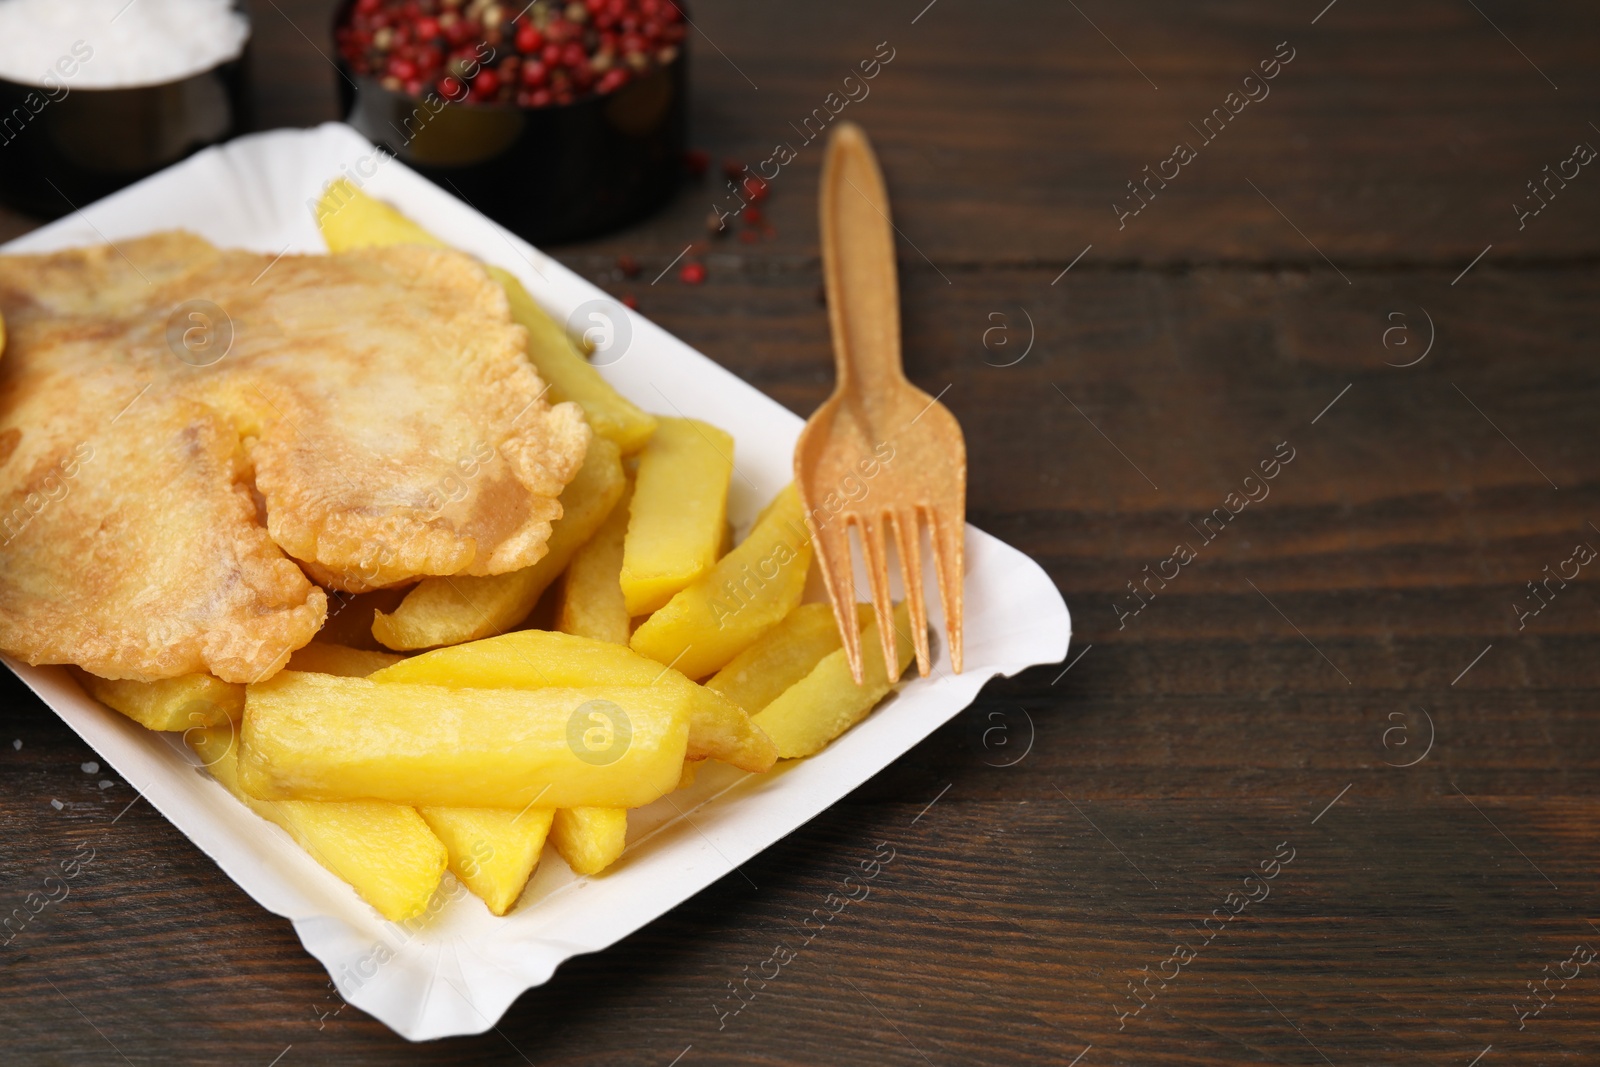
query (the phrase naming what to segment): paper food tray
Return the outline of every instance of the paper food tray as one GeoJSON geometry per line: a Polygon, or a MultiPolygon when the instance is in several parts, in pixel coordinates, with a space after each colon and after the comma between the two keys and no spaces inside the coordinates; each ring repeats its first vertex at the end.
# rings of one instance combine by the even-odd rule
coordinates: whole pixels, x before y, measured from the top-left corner
{"type": "MultiPolygon", "coordinates": [[[[969,705],[988,678],[1064,659],[1071,629],[1066,605],[1043,569],[1023,554],[968,525],[965,673],[953,676],[939,644],[932,677],[913,679],[821,754],[753,776],[719,764],[706,767],[694,787],[630,814],[628,851],[603,877],[576,878],[549,847],[519,903],[507,917],[496,917],[447,873],[426,923],[390,924],[292,842],[286,833],[252,814],[206,775],[176,734],[152,733],[85,696],[63,668],[6,663],[80,736],[263,907],[290,920],[307,950],[324,964],[343,998],[414,1041],[489,1030],[522,992],[547,981],[564,959],[609,947],[826,810],[969,705]]],[[[7,252],[36,252],[122,239],[174,227],[194,231],[214,243],[272,254],[325,251],[311,208],[328,180],[343,174],[457,246],[514,273],[558,321],[603,292],[372,146],[348,126],[332,125],[249,136],[203,153],[5,246],[7,252]]],[[[625,396],[649,411],[702,418],[730,432],[737,443],[728,515],[740,530],[749,526],[758,508],[792,478],[792,453],[803,420],[652,323],[628,312],[633,341],[623,357],[602,372],[625,396]]]]}

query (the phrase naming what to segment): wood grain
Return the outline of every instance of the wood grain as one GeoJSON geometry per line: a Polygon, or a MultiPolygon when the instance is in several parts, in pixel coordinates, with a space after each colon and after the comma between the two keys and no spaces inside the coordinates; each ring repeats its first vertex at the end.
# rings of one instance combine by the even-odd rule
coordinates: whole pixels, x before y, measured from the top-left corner
{"type": "MultiPolygon", "coordinates": [[[[340,1000],[286,923],[262,911],[145,802],[9,676],[0,682],[0,913],[83,845],[96,858],[0,955],[0,1031],[8,1062],[715,1064],[1187,1064],[1587,1064],[1600,1057],[1600,976],[1587,969],[1521,1029],[1512,1009],[1581,942],[1600,947],[1593,861],[1600,839],[1600,748],[1594,727],[1600,599],[1590,567],[1520,626],[1514,605],[1581,541],[1600,548],[1600,372],[1596,366],[1600,176],[1582,175],[1519,233],[1511,200],[1596,117],[1594,9],[1575,4],[1334,4],[1278,5],[934,4],[854,5],[697,5],[695,139],[717,157],[757,158],[882,39],[900,49],[865,101],[848,109],[881,151],[899,226],[907,373],[962,419],[970,448],[970,519],[1040,560],[1073,606],[1074,660],[989,685],[974,706],[831,811],[612,950],[571,961],[484,1035],[412,1047],[340,1000]],[[1285,38],[1299,51],[1272,90],[1120,233],[1107,204],[1126,181],[1285,38]],[[802,948],[799,924],[880,841],[896,850],[871,892],[802,948]],[[1209,542],[1194,529],[1287,441],[1295,458],[1209,542]],[[1211,941],[1201,925],[1285,841],[1296,858],[1211,941]],[[727,984],[755,971],[782,941],[798,958],[734,1017],[727,984]],[[1136,616],[1129,590],[1182,542],[1198,551],[1136,616]],[[1195,956],[1159,990],[1179,942],[1195,956]]],[[[774,181],[771,240],[713,244],[705,286],[649,280],[703,231],[711,178],[645,227],[559,252],[563,260],[801,414],[827,395],[832,368],[816,250],[815,150],[774,181]],[[620,251],[644,262],[638,279],[615,270],[620,251]]],[[[288,19],[324,47],[322,3],[255,5],[262,112],[270,125],[332,118],[332,73],[288,19]]]]}

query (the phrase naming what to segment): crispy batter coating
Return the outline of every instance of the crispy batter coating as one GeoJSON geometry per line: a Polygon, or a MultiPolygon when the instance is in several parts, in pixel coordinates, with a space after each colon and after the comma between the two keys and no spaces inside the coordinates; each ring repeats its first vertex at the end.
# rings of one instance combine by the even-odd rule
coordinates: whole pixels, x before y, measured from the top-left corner
{"type": "Polygon", "coordinates": [[[232,682],[269,676],[314,635],[326,614],[326,596],[309,579],[350,591],[396,585],[425,575],[505,573],[542,558],[561,490],[580,466],[590,432],[574,404],[549,406],[502,293],[477,263],[455,252],[415,247],[372,249],[332,256],[271,256],[219,250],[193,235],[171,233],[46,256],[0,256],[0,306],[10,334],[0,366],[0,648],[30,662],[72,662],[105,677],[152,679],[205,670],[232,682]]]}

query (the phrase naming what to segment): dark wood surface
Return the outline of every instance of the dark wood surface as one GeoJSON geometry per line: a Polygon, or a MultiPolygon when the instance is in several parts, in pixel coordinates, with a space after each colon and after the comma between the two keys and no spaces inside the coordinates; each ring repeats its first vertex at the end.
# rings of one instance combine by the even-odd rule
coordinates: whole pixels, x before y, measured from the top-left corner
{"type": "MultiPolygon", "coordinates": [[[[285,922],[260,910],[125,783],[83,769],[96,756],[12,679],[0,680],[0,900],[7,911],[82,844],[96,860],[0,956],[0,1036],[6,1062],[714,1064],[1585,1064],[1600,1061],[1600,966],[1550,980],[1541,1014],[1527,985],[1558,974],[1578,943],[1600,949],[1594,867],[1600,836],[1596,567],[1591,564],[1520,625],[1515,607],[1582,542],[1600,549],[1600,278],[1600,174],[1589,166],[1520,231],[1512,204],[1580,141],[1600,145],[1594,5],[1473,0],[1065,4],[957,0],[761,5],[703,0],[695,6],[693,139],[714,156],[758,160],[883,40],[897,51],[866,100],[845,110],[876,138],[900,225],[908,371],[964,422],[971,455],[970,520],[1041,560],[1075,613],[1073,663],[990,685],[973,707],[854,795],[751,863],[731,876],[607,952],[571,961],[485,1035],[412,1047],[339,999],[285,922]],[[719,1028],[717,1006],[880,841],[897,849],[868,899],[850,908],[751,1004],[719,1028]],[[1285,40],[1296,58],[1123,230],[1111,204],[1285,40]],[[1193,529],[1285,441],[1295,458],[1209,545],[1193,529]],[[1211,941],[1201,925],[1285,841],[1295,859],[1211,941]],[[1136,617],[1127,588],[1183,542],[1199,553],[1136,617]],[[1171,976],[1177,943],[1196,954],[1171,976]]],[[[771,240],[711,247],[706,285],[648,281],[702,231],[718,182],[707,178],[652,222],[559,256],[799,413],[817,405],[832,380],[814,225],[818,146],[811,146],[773,183],[771,240]],[[640,258],[643,277],[620,278],[618,253],[640,258]]],[[[262,124],[308,124],[335,117],[324,2],[255,4],[262,124]]],[[[34,222],[0,214],[0,237],[34,222]]]]}

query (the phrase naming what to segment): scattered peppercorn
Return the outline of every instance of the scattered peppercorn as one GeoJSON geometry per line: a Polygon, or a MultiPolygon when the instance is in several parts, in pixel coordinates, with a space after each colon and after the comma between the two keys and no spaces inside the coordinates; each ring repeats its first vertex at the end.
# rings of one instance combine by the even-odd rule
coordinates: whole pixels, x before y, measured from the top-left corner
{"type": "Polygon", "coordinates": [[[625,294],[621,299],[622,304],[632,310],[637,310],[638,306],[638,302],[637,297],[632,294],[625,294]]]}
{"type": "Polygon", "coordinates": [[[616,265],[625,277],[632,278],[638,276],[641,272],[641,266],[637,259],[630,255],[625,254],[618,257],[616,265]]]}
{"type": "Polygon", "coordinates": [[[703,264],[696,262],[686,263],[681,269],[680,278],[685,284],[700,285],[706,280],[707,272],[703,264]]]}

